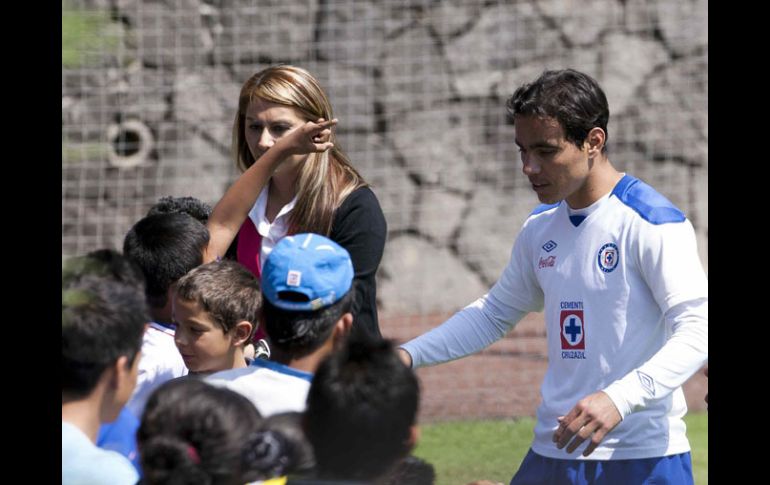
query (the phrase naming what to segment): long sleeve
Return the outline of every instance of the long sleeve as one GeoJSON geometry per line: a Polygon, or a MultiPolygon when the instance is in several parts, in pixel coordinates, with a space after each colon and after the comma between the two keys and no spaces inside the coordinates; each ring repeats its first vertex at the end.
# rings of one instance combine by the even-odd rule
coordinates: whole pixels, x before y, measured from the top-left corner
{"type": "Polygon", "coordinates": [[[623,416],[642,409],[667,396],[681,385],[708,361],[708,303],[707,280],[699,260],[694,231],[688,220],[680,224],[648,225],[639,234],[638,264],[650,289],[662,311],[668,337],[661,349],[640,366],[608,386],[605,390],[623,416]]]}
{"type": "Polygon", "coordinates": [[[665,397],[679,387],[707,362],[708,356],[708,302],[706,298],[685,302],[677,305],[665,314],[666,324],[671,328],[672,334],[665,344],[651,359],[604,390],[610,397],[623,417],[633,412],[646,407],[654,401],[665,397]]]}
{"type": "Polygon", "coordinates": [[[526,313],[505,305],[491,292],[480,298],[457,313],[441,325],[401,346],[411,355],[414,368],[442,363],[475,353],[487,347],[501,338],[521,320],[526,313]]]}
{"type": "Polygon", "coordinates": [[[353,334],[365,334],[371,337],[381,337],[378,321],[376,302],[376,284],[375,275],[381,261],[387,234],[387,225],[376,195],[368,188],[359,188],[350,194],[343,202],[335,214],[332,230],[329,237],[347,250],[350,254],[354,269],[354,289],[356,293],[353,303],[353,334]]]}
{"type": "Polygon", "coordinates": [[[536,281],[527,252],[526,225],[515,242],[509,262],[500,278],[489,292],[457,313],[441,325],[403,345],[402,348],[411,355],[414,367],[436,364],[460,358],[482,350],[501,338],[509,331],[529,312],[542,309],[543,301],[543,293],[536,281]]]}

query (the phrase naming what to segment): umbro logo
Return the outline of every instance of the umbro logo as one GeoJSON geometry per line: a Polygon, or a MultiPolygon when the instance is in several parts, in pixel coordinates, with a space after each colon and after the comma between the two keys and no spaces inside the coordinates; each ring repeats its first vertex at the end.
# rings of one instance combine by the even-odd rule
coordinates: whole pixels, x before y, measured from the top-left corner
{"type": "Polygon", "coordinates": [[[557,244],[552,240],[548,240],[542,247],[546,252],[550,252],[557,247],[557,244]]]}

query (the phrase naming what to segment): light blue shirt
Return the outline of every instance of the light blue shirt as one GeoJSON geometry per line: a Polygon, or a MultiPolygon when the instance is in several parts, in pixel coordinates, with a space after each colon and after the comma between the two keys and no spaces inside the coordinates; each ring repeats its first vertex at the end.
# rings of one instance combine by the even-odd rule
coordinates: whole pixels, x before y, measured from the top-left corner
{"type": "Polygon", "coordinates": [[[101,484],[118,485],[134,485],[139,479],[138,474],[128,459],[116,452],[101,449],[95,446],[81,430],[72,424],[62,421],[62,485],[97,485],[101,484]]]}

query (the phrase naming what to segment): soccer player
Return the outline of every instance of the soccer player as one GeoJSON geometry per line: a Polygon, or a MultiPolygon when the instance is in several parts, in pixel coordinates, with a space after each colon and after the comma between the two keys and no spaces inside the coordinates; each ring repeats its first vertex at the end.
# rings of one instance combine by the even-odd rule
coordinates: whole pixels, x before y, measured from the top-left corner
{"type": "Polygon", "coordinates": [[[687,410],[681,385],[707,362],[708,336],[707,280],[699,259],[693,227],[682,212],[649,185],[614,168],[607,155],[609,108],[604,92],[594,79],[576,70],[545,71],[536,81],[519,87],[507,103],[526,176],[541,203],[526,220],[514,244],[509,264],[490,291],[436,328],[402,346],[401,357],[409,366],[418,367],[456,359],[480,351],[502,337],[528,312],[544,310],[549,362],[543,384],[532,446],[510,484],[573,483],[693,483],[689,445],[682,417],[687,410]]]}

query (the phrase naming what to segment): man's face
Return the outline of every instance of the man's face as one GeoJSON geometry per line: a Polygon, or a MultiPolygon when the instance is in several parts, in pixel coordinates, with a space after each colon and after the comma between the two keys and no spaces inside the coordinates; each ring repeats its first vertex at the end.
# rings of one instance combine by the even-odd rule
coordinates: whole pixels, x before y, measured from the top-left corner
{"type": "Polygon", "coordinates": [[[563,128],[555,118],[532,116],[516,116],[514,120],[516,139],[516,143],[519,147],[523,166],[522,171],[528,178],[541,203],[552,204],[566,199],[572,208],[583,208],[590,204],[584,191],[591,165],[588,155],[588,146],[586,142],[581,149],[566,139],[563,128]]]}

